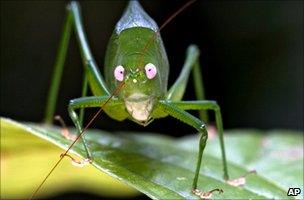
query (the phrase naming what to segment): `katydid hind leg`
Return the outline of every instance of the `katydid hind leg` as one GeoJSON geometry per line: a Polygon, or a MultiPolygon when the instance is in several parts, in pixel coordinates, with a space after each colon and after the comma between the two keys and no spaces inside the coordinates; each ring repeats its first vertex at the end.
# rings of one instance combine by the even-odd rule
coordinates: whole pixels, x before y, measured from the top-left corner
{"type": "Polygon", "coordinates": [[[49,90],[48,95],[45,113],[44,122],[47,124],[51,124],[53,120],[57,101],[59,88],[62,76],[64,65],[71,33],[72,31],[72,27],[73,21],[71,12],[68,12],[65,19],[64,26],[58,51],[56,56],[56,60],[54,66],[54,70],[49,90]]]}
{"type": "MultiPolygon", "coordinates": [[[[187,49],[185,62],[182,68],[182,70],[179,76],[173,85],[172,85],[167,94],[167,99],[170,100],[175,101],[179,101],[183,98],[188,81],[190,74],[191,70],[193,75],[193,80],[196,97],[199,100],[204,100],[205,98],[204,88],[199,61],[199,56],[200,52],[197,46],[195,45],[190,45],[187,49]]],[[[206,111],[200,109],[199,114],[201,119],[207,123],[208,123],[208,116],[206,111]]]]}
{"type": "MultiPolygon", "coordinates": [[[[194,87],[197,100],[203,100],[205,99],[204,84],[203,77],[201,71],[200,65],[199,58],[197,58],[194,63],[193,70],[192,69],[193,81],[194,87]]],[[[208,113],[205,111],[207,110],[199,110],[199,115],[200,119],[207,123],[209,122],[209,120],[208,113]]],[[[193,51],[199,51],[197,47],[195,46],[191,47],[190,45],[187,52],[191,53],[191,49],[189,48],[193,48],[192,52],[193,51]]]]}
{"type": "Polygon", "coordinates": [[[183,98],[188,81],[191,70],[194,65],[195,61],[198,59],[199,53],[199,52],[196,46],[193,45],[188,48],[186,55],[186,59],[182,68],[182,70],[180,74],[177,79],[172,86],[171,86],[166,95],[166,99],[173,101],[179,101],[183,98]]]}
{"type": "Polygon", "coordinates": [[[91,90],[94,95],[99,96],[110,95],[110,93],[104,79],[101,74],[98,67],[92,54],[87,40],[82,21],[80,7],[77,2],[72,1],[69,5],[68,8],[68,12],[71,12],[73,17],[74,27],[81,54],[82,59],[83,63],[90,87],[91,90]]]}
{"type": "Polygon", "coordinates": [[[85,71],[87,75],[88,81],[93,94],[101,96],[110,94],[96,63],[95,62],[90,50],[82,24],[80,10],[79,5],[75,2],[71,2],[67,8],[67,12],[60,43],[56,57],[56,60],[54,66],[54,70],[52,78],[48,95],[44,121],[49,124],[53,121],[58,95],[59,88],[62,77],[63,70],[66,57],[71,34],[72,30],[74,29],[77,37],[85,71]]]}

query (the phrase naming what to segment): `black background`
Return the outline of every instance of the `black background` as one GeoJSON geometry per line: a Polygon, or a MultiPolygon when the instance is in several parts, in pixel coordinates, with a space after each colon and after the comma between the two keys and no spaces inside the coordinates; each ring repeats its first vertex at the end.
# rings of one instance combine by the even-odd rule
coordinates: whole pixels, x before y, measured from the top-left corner
{"type": "MultiPolygon", "coordinates": [[[[222,109],[225,128],[252,127],[262,129],[270,129],[279,128],[303,130],[303,1],[202,1],[198,1],[177,17],[161,32],[167,51],[171,67],[170,69],[169,86],[173,83],[181,70],[187,46],[192,43],[197,44],[202,52],[200,57],[207,99],[217,100],[222,109]]],[[[19,120],[40,122],[43,117],[47,93],[63,23],[66,2],[62,1],[1,1],[1,115],[19,120]]],[[[102,68],[106,45],[116,23],[119,19],[127,2],[123,1],[81,1],[84,25],[93,54],[98,64],[102,68]]],[[[79,97],[81,92],[82,74],[81,59],[74,34],[69,49],[64,73],[56,113],[60,115],[71,125],[66,110],[69,99],[79,97]]],[[[145,128],[131,122],[116,122],[103,115],[94,123],[94,127],[109,130],[121,130],[150,131],[179,136],[194,133],[193,129],[171,118],[158,120],[145,128]]],[[[152,18],[160,25],[187,1],[147,1],[142,1],[142,5],[152,18]]],[[[194,99],[192,80],[190,79],[185,99],[194,99]]],[[[94,110],[87,112],[87,121],[94,110]]],[[[69,198],[72,194],[61,198],[69,198]]]]}

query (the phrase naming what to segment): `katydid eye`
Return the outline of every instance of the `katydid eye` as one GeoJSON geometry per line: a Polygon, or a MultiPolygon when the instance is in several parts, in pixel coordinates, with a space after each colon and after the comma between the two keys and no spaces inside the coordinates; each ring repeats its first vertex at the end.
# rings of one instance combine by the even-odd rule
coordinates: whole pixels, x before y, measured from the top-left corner
{"type": "Polygon", "coordinates": [[[148,63],[145,67],[145,72],[148,79],[152,79],[156,76],[157,72],[157,70],[155,66],[156,65],[151,64],[153,63],[148,63]]]}
{"type": "Polygon", "coordinates": [[[123,81],[124,77],[124,67],[120,65],[116,67],[114,71],[114,75],[115,79],[119,81],[123,81]]]}

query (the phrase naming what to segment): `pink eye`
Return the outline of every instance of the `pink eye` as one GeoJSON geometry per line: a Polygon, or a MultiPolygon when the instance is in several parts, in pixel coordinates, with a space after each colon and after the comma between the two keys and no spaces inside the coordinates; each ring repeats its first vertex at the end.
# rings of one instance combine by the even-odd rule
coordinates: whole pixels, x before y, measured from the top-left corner
{"type": "Polygon", "coordinates": [[[124,77],[124,70],[123,66],[120,65],[116,67],[114,71],[114,77],[117,79],[115,80],[122,81],[123,81],[124,77]]]}
{"type": "Polygon", "coordinates": [[[148,79],[152,79],[156,76],[157,72],[157,70],[155,66],[156,65],[151,64],[153,63],[148,63],[145,67],[145,69],[146,75],[148,79]]]}

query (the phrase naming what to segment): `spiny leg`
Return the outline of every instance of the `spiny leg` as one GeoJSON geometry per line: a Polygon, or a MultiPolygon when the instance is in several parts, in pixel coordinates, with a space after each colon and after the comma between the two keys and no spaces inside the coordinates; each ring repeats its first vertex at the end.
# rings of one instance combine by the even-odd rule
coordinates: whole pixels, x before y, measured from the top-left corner
{"type": "Polygon", "coordinates": [[[203,192],[197,189],[197,185],[200,172],[201,163],[203,154],[208,136],[208,133],[205,125],[203,121],[199,119],[187,112],[179,108],[170,101],[162,100],[158,102],[158,104],[159,108],[171,116],[191,126],[197,130],[201,135],[200,134],[199,146],[199,150],[197,164],[195,172],[195,174],[192,187],[192,192],[202,198],[206,198],[210,196],[213,192],[218,191],[223,191],[220,189],[214,189],[210,191],[206,192],[203,192]]]}

